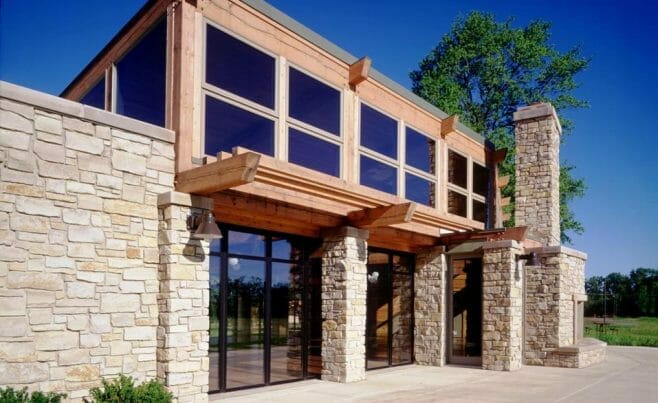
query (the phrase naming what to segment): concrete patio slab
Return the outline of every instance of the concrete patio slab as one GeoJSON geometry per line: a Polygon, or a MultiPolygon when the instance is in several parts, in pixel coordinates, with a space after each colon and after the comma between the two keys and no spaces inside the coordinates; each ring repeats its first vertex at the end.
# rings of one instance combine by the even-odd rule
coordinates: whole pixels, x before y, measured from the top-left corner
{"type": "Polygon", "coordinates": [[[658,402],[658,348],[632,347],[608,347],[608,355],[603,363],[585,369],[573,369],[525,366],[514,372],[485,371],[480,369],[454,366],[436,367],[408,366],[369,372],[367,381],[348,384],[339,384],[315,380],[236,392],[211,395],[209,401],[238,402],[310,402],[315,403],[332,402],[529,402],[658,402]]]}

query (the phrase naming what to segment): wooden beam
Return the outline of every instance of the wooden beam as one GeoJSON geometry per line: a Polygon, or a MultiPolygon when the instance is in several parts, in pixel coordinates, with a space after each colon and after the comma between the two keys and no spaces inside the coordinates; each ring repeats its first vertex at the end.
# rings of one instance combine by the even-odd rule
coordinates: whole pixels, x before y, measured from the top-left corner
{"type": "Polygon", "coordinates": [[[449,134],[456,132],[459,121],[459,116],[455,114],[446,118],[441,121],[441,136],[445,138],[449,134]]]}
{"type": "Polygon", "coordinates": [[[498,164],[504,161],[507,155],[508,150],[507,148],[503,148],[493,152],[493,164],[498,164]]]}
{"type": "Polygon", "coordinates": [[[348,214],[348,222],[352,225],[361,228],[369,228],[386,226],[394,224],[407,223],[411,221],[414,212],[416,208],[416,203],[408,202],[409,203],[396,204],[374,208],[366,209],[348,214]]]}
{"type": "Polygon", "coordinates": [[[511,197],[504,197],[506,198],[501,198],[500,203],[500,207],[503,208],[509,205],[511,201],[511,197]]]}
{"type": "Polygon", "coordinates": [[[355,86],[364,81],[368,78],[369,73],[371,66],[372,61],[369,57],[365,56],[354,63],[349,67],[349,83],[351,86],[355,86]]]}
{"type": "Polygon", "coordinates": [[[260,159],[260,154],[249,152],[227,159],[218,161],[179,173],[176,178],[176,190],[181,192],[206,195],[222,190],[231,188],[253,182],[260,159]]]}
{"type": "Polygon", "coordinates": [[[498,177],[497,181],[496,182],[496,187],[499,189],[501,189],[505,187],[509,184],[510,178],[509,174],[504,176],[498,177]]]}

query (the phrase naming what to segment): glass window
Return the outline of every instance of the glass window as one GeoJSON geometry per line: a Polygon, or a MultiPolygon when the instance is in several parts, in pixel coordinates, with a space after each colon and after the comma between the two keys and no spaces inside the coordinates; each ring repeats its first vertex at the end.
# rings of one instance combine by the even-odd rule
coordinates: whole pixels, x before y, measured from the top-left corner
{"type": "Polygon", "coordinates": [[[472,201],[473,220],[485,223],[487,222],[487,207],[486,203],[475,200],[472,201]]]}
{"type": "Polygon", "coordinates": [[[429,206],[434,207],[434,183],[430,181],[409,173],[405,173],[405,197],[410,200],[429,206]]]}
{"type": "Polygon", "coordinates": [[[408,127],[406,129],[406,164],[432,174],[435,174],[435,158],[436,144],[434,140],[408,127]]]}
{"type": "Polygon", "coordinates": [[[367,186],[392,194],[397,194],[397,170],[396,168],[362,155],[360,159],[360,184],[367,186]]]}
{"type": "Polygon", "coordinates": [[[297,164],[338,177],[340,170],[340,147],[336,145],[312,136],[298,130],[291,128],[289,130],[289,162],[297,164]]]}
{"type": "Polygon", "coordinates": [[[361,145],[394,159],[397,159],[397,121],[383,114],[364,104],[361,104],[361,126],[360,130],[361,138],[361,145]]]}
{"type": "Polygon", "coordinates": [[[219,151],[231,152],[232,148],[236,146],[241,146],[263,154],[274,155],[274,122],[271,120],[206,95],[205,126],[205,154],[215,155],[219,151]]]}
{"type": "Polygon", "coordinates": [[[105,109],[105,79],[104,77],[93,87],[80,99],[80,103],[101,109],[105,109]]]}
{"type": "Polygon", "coordinates": [[[164,18],[136,44],[116,65],[116,113],[161,126],[165,124],[166,48],[166,19],[164,18]]]}
{"type": "Polygon", "coordinates": [[[449,149],[448,158],[448,181],[453,184],[454,184],[463,188],[467,188],[467,158],[449,149]]]}
{"type": "Polygon", "coordinates": [[[465,217],[467,216],[467,196],[451,190],[448,190],[448,211],[449,213],[465,217]]]}
{"type": "Polygon", "coordinates": [[[336,135],[340,134],[340,92],[333,88],[293,68],[289,68],[289,115],[294,118],[336,135]]]}
{"type": "MultiPolygon", "coordinates": [[[[231,254],[246,255],[264,257],[265,255],[265,237],[262,235],[244,232],[230,231],[229,234],[229,239],[228,252],[231,254]]],[[[239,260],[232,261],[229,258],[229,266],[235,266],[240,264],[239,260]]]]}
{"type": "Polygon", "coordinates": [[[274,110],[275,100],[275,59],[268,55],[242,42],[218,29],[208,25],[206,43],[206,82],[274,110]]]}
{"type": "Polygon", "coordinates": [[[473,187],[472,191],[475,193],[486,197],[488,193],[489,185],[489,170],[485,167],[475,163],[473,163],[473,187]]]}

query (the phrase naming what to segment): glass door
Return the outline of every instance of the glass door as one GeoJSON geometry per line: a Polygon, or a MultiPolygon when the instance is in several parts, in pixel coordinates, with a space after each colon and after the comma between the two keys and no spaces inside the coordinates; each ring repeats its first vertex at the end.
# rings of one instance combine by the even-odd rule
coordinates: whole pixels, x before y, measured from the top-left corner
{"type": "Polygon", "coordinates": [[[482,331],[482,258],[451,258],[450,304],[449,315],[451,319],[450,326],[449,361],[452,363],[472,365],[481,365],[482,331]]]}
{"type": "Polygon", "coordinates": [[[367,293],[366,346],[367,369],[373,369],[411,363],[412,359],[413,341],[413,273],[412,264],[413,260],[410,256],[381,251],[370,251],[368,256],[367,275],[368,286],[367,293]]]}

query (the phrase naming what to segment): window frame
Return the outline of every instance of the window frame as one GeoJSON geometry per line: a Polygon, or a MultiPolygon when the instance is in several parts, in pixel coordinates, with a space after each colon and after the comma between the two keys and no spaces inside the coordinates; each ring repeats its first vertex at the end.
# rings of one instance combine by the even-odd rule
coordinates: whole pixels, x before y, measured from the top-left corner
{"type": "Polygon", "coordinates": [[[440,193],[439,188],[441,181],[438,173],[439,171],[439,139],[433,137],[411,125],[401,120],[402,125],[401,146],[402,151],[400,157],[403,170],[401,177],[401,180],[403,184],[403,191],[402,195],[406,198],[406,174],[408,173],[426,180],[434,184],[434,206],[419,203],[428,207],[437,209],[439,204],[439,197],[440,193]],[[408,164],[406,160],[406,147],[407,143],[406,141],[407,129],[410,129],[419,134],[433,141],[434,141],[434,150],[435,160],[433,164],[434,174],[422,170],[408,164]]]}
{"type": "MultiPolygon", "coordinates": [[[[465,218],[480,222],[473,218],[473,201],[477,201],[485,204],[485,209],[489,210],[489,195],[483,196],[474,192],[473,189],[473,165],[476,164],[487,169],[491,176],[491,170],[487,167],[486,163],[483,163],[469,155],[453,147],[448,146],[445,154],[446,162],[446,196],[448,191],[453,191],[467,197],[467,214],[465,218]],[[466,158],[467,178],[466,189],[458,185],[451,183],[448,178],[448,171],[449,157],[450,151],[462,157],[466,158]]],[[[449,214],[456,215],[448,212],[448,204],[446,198],[446,210],[449,214]]],[[[482,223],[488,226],[488,220],[482,223]]]]}

